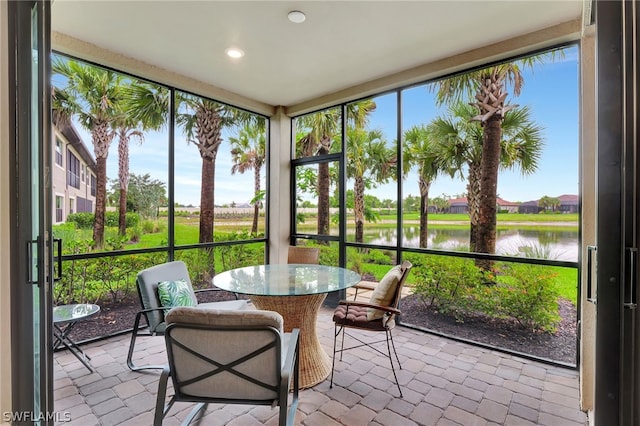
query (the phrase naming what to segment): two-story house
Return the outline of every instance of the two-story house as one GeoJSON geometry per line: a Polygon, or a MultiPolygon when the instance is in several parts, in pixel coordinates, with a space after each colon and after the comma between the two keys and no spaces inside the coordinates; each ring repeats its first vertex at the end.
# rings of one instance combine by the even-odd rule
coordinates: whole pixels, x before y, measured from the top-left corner
{"type": "Polygon", "coordinates": [[[54,138],[52,158],[52,191],[54,199],[52,205],[52,216],[54,224],[65,222],[69,214],[81,212],[93,212],[95,207],[96,187],[95,160],[72,123],[58,127],[54,127],[54,138]]]}

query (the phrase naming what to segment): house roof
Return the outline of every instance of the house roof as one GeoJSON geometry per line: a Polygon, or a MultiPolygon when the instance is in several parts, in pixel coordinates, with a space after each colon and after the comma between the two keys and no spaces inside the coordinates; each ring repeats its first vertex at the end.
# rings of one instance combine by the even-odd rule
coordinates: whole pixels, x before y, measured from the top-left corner
{"type": "Polygon", "coordinates": [[[505,207],[510,206],[517,206],[521,204],[517,202],[513,202],[505,200],[499,197],[497,197],[496,202],[497,205],[505,207]]]}
{"type": "Polygon", "coordinates": [[[80,156],[83,161],[92,171],[95,175],[96,162],[93,156],[87,147],[72,123],[59,125],[59,127],[55,127],[72,146],[74,149],[80,156]]]}
{"type": "Polygon", "coordinates": [[[468,204],[467,198],[465,197],[458,197],[460,198],[450,199],[448,200],[450,206],[467,206],[468,204]]]}

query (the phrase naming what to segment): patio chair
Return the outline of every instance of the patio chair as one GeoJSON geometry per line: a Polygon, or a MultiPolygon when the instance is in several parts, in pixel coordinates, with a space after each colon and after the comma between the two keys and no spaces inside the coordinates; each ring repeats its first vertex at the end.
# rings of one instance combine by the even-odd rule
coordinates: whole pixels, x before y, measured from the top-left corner
{"type": "Polygon", "coordinates": [[[319,248],[310,247],[294,246],[289,246],[288,251],[288,264],[319,264],[319,255],[320,251],[319,248]]]}
{"type": "Polygon", "coordinates": [[[392,346],[399,368],[402,368],[395,347],[391,331],[395,326],[395,316],[402,314],[398,307],[401,296],[402,288],[412,266],[411,262],[405,261],[400,265],[395,266],[389,271],[385,275],[376,286],[369,302],[352,301],[342,300],[334,311],[333,320],[335,324],[334,343],[330,388],[332,388],[334,374],[336,353],[340,352],[340,360],[342,360],[342,353],[347,350],[367,346],[389,359],[394,377],[401,397],[403,396],[397,377],[391,352],[392,346]],[[385,332],[386,340],[367,341],[350,333],[345,332],[347,328],[361,330],[367,332],[385,332]],[[359,342],[359,344],[345,348],[344,343],[345,334],[359,342]],[[386,353],[373,345],[386,342],[387,349],[386,353]],[[342,332],[341,347],[337,349],[337,338],[342,332]]]}
{"type": "Polygon", "coordinates": [[[231,310],[241,310],[246,308],[247,300],[236,300],[203,303],[199,303],[195,294],[205,291],[220,291],[220,289],[214,288],[193,291],[186,264],[182,261],[174,261],[151,267],[139,272],[136,279],[136,285],[142,309],[136,314],[127,359],[127,366],[134,371],[149,369],[163,369],[164,365],[156,365],[136,366],[132,360],[137,336],[151,336],[162,335],[166,329],[165,314],[171,307],[182,305],[231,310]],[[178,287],[178,296],[174,297],[169,296],[169,301],[159,293],[159,288],[164,288],[161,283],[178,287]],[[147,333],[140,331],[140,323],[143,315],[147,323],[147,333]],[[161,299],[165,299],[164,305],[161,299]]]}
{"type": "Polygon", "coordinates": [[[200,413],[204,412],[208,403],[267,405],[279,407],[279,426],[293,425],[298,402],[299,386],[299,329],[293,329],[291,333],[283,333],[283,318],[277,312],[261,310],[233,311],[179,307],[171,310],[167,316],[167,325],[165,336],[169,365],[164,368],[159,381],[154,421],[154,425],[158,426],[176,401],[193,402],[197,403],[183,424],[188,424],[200,413]],[[172,381],[174,394],[165,406],[166,393],[169,376],[172,381]],[[292,390],[292,402],[288,404],[290,389],[292,390]]]}

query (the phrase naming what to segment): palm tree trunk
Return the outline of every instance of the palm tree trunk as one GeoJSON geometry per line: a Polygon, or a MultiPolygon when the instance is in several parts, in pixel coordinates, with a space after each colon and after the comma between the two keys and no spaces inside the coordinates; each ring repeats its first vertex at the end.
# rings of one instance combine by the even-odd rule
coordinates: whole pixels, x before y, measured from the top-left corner
{"type": "Polygon", "coordinates": [[[119,171],[118,171],[120,191],[119,200],[119,235],[122,236],[126,235],[126,215],[127,197],[129,174],[129,141],[126,133],[121,131],[120,134],[118,147],[119,163],[119,171]]]}
{"type": "Polygon", "coordinates": [[[419,186],[420,194],[420,223],[419,248],[426,248],[428,240],[428,196],[431,183],[426,181],[423,177],[420,177],[418,182],[419,186]]]}
{"type": "Polygon", "coordinates": [[[94,248],[101,249],[104,244],[104,234],[106,206],[106,198],[107,168],[106,163],[108,155],[108,151],[114,134],[109,130],[109,126],[107,122],[96,122],[91,131],[94,148],[94,153],[96,160],[96,201],[93,234],[94,248]]]}
{"type": "Polygon", "coordinates": [[[468,175],[467,194],[468,211],[470,220],[470,236],[469,247],[471,252],[476,252],[477,250],[478,230],[481,189],[481,166],[476,162],[471,162],[469,165],[468,175]]]}
{"type": "MultiPolygon", "coordinates": [[[[330,213],[330,180],[329,165],[327,162],[323,162],[318,165],[318,216],[317,220],[318,230],[317,229],[318,235],[329,235],[330,213]]],[[[320,141],[317,155],[325,155],[329,153],[331,144],[331,138],[325,135],[320,141]]]]}
{"type": "Polygon", "coordinates": [[[106,173],[106,157],[96,157],[96,176],[97,180],[95,213],[93,235],[94,247],[97,249],[101,249],[104,244],[104,231],[105,223],[106,201],[106,180],[107,182],[106,173]]]}
{"type": "Polygon", "coordinates": [[[254,164],[254,213],[252,226],[251,231],[252,235],[256,236],[258,232],[258,221],[260,204],[258,200],[258,196],[260,192],[260,187],[261,187],[260,183],[261,177],[260,168],[258,164],[254,164]]]}
{"type": "MultiPolygon", "coordinates": [[[[487,253],[491,254],[495,253],[496,239],[496,212],[497,186],[499,162],[500,158],[501,122],[501,118],[496,116],[489,119],[484,125],[484,138],[481,169],[481,192],[478,231],[477,251],[481,253],[487,253]]],[[[479,259],[476,263],[482,268],[487,270],[491,268],[493,262],[479,259]]]]}
{"type": "Polygon", "coordinates": [[[355,229],[355,241],[360,243],[364,243],[363,233],[364,235],[364,181],[362,176],[355,177],[354,188],[354,207],[355,229]]]}
{"type": "Polygon", "coordinates": [[[215,185],[214,181],[215,173],[215,159],[206,157],[202,159],[201,186],[201,197],[199,231],[199,243],[206,243],[213,242],[214,222],[214,195],[215,185]]]}
{"type": "Polygon", "coordinates": [[[118,232],[120,236],[126,236],[126,221],[127,199],[127,188],[120,188],[119,211],[119,232],[118,232]]]}
{"type": "Polygon", "coordinates": [[[328,163],[325,162],[318,165],[318,216],[317,220],[318,224],[318,235],[329,235],[329,223],[330,219],[329,200],[330,184],[329,167],[328,163]]]}

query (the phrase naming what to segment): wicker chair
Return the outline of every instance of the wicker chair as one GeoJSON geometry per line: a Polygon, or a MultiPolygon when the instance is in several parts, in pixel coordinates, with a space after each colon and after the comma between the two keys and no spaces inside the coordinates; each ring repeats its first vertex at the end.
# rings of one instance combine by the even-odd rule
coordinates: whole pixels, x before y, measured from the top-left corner
{"type": "Polygon", "coordinates": [[[333,319],[335,325],[333,358],[330,387],[334,386],[333,381],[336,353],[340,352],[340,360],[342,360],[342,353],[347,350],[367,346],[389,359],[397,387],[402,398],[402,392],[397,377],[391,352],[392,346],[399,368],[402,368],[395,347],[391,331],[395,326],[395,317],[402,312],[397,308],[401,297],[402,288],[412,266],[411,262],[405,261],[400,265],[396,266],[389,271],[378,284],[374,290],[370,302],[352,301],[342,300],[334,312],[333,319]],[[385,332],[386,340],[379,340],[372,342],[364,340],[346,331],[347,328],[360,330],[368,332],[385,332]],[[359,342],[359,344],[345,348],[344,343],[345,334],[359,342]],[[386,353],[379,349],[375,345],[386,341],[387,349],[386,353]],[[337,349],[337,338],[342,332],[341,347],[337,349]]]}
{"type": "Polygon", "coordinates": [[[291,333],[283,333],[283,320],[281,315],[273,311],[255,310],[235,311],[179,307],[171,310],[166,318],[168,324],[165,335],[169,364],[163,371],[159,381],[154,421],[155,426],[161,425],[164,417],[176,401],[193,402],[197,403],[183,424],[188,424],[211,403],[264,405],[279,406],[279,426],[293,425],[298,400],[299,386],[299,329],[293,329],[291,333]],[[167,385],[170,376],[172,380],[174,394],[165,406],[167,385]],[[291,388],[293,401],[288,402],[291,388]]]}
{"type": "Polygon", "coordinates": [[[247,308],[247,300],[234,300],[205,303],[198,303],[196,294],[205,291],[221,291],[215,288],[193,291],[186,264],[181,261],[174,261],[151,267],[139,272],[136,279],[138,293],[142,309],[136,314],[127,359],[127,366],[134,371],[149,369],[163,369],[163,365],[154,365],[136,366],[132,360],[137,336],[150,336],[163,335],[166,327],[165,316],[166,306],[162,306],[158,293],[158,286],[161,281],[184,280],[188,285],[193,306],[221,309],[240,310],[247,308]],[[146,332],[141,332],[140,323],[143,315],[148,326],[146,332]]]}
{"type": "Polygon", "coordinates": [[[308,247],[294,246],[289,246],[288,251],[288,264],[319,264],[319,255],[320,251],[319,248],[308,247]]]}

